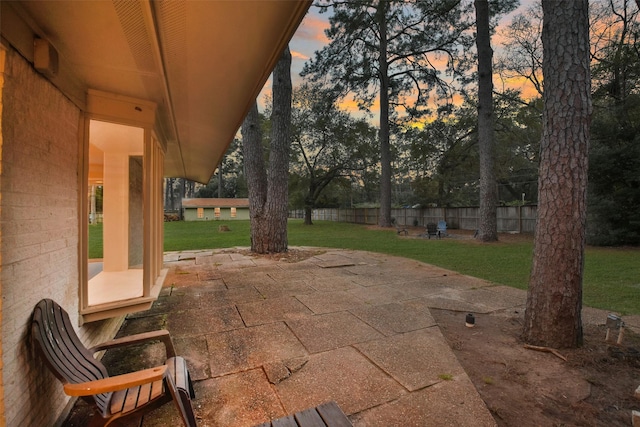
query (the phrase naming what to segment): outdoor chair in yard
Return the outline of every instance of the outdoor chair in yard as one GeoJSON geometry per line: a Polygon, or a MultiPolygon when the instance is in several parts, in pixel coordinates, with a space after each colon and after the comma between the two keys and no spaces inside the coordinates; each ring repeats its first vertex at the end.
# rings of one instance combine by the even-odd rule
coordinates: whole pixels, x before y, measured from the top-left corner
{"type": "Polygon", "coordinates": [[[445,220],[439,220],[437,224],[437,229],[439,237],[446,236],[447,236],[447,224],[445,220]]]}
{"type": "Polygon", "coordinates": [[[408,231],[406,227],[403,227],[398,224],[395,218],[394,219],[393,217],[392,222],[396,229],[398,235],[403,234],[406,236],[408,235],[408,231]]]}
{"type": "Polygon", "coordinates": [[[82,398],[94,408],[94,415],[91,419],[90,426],[104,426],[126,417],[141,416],[173,399],[186,427],[196,427],[196,421],[191,402],[194,397],[193,388],[185,360],[176,354],[168,331],[162,330],[134,335],[113,340],[87,349],[78,338],[65,310],[51,299],[43,299],[36,306],[33,313],[31,332],[34,346],[54,375],[62,382],[65,393],[70,396],[78,396],[82,398]],[[131,373],[110,377],[104,365],[92,355],[97,352],[108,349],[143,343],[149,341],[162,341],[165,345],[167,359],[164,365],[131,373]]]}
{"type": "Polygon", "coordinates": [[[435,236],[435,237],[439,238],[440,236],[437,226],[435,223],[428,223],[426,227],[426,233],[429,240],[431,236],[435,236]]]}

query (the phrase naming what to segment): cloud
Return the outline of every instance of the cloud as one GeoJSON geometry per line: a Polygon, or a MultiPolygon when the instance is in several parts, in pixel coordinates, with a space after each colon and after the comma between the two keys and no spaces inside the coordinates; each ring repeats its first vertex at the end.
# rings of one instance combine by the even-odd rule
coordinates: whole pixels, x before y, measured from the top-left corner
{"type": "Polygon", "coordinates": [[[326,19],[310,13],[303,20],[300,26],[296,32],[295,37],[306,41],[315,42],[323,44],[327,44],[329,40],[326,36],[324,31],[329,28],[329,23],[326,19]]]}
{"type": "Polygon", "coordinates": [[[291,51],[292,59],[295,60],[303,60],[305,61],[309,59],[309,56],[304,54],[304,53],[297,51],[293,50],[291,51]]]}

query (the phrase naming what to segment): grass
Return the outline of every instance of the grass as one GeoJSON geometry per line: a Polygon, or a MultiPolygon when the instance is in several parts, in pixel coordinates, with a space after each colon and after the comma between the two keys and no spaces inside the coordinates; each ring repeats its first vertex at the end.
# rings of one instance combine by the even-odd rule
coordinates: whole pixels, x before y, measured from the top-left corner
{"type": "MultiPolygon", "coordinates": [[[[523,289],[527,288],[532,258],[532,239],[516,242],[500,242],[493,244],[480,244],[472,240],[443,239],[439,240],[397,238],[395,229],[383,230],[354,224],[323,221],[316,221],[313,226],[305,226],[301,220],[290,220],[288,230],[289,246],[314,246],[373,251],[409,258],[491,281],[495,283],[523,289]]],[[[640,248],[605,248],[587,247],[586,252],[583,285],[583,300],[585,305],[612,311],[625,315],[640,313],[640,248]]],[[[165,251],[221,248],[250,245],[249,221],[210,221],[206,222],[165,222],[165,251]],[[231,232],[218,232],[219,225],[227,225],[231,232]]],[[[101,225],[90,226],[90,257],[102,257],[101,241],[102,231],[101,225]]]]}

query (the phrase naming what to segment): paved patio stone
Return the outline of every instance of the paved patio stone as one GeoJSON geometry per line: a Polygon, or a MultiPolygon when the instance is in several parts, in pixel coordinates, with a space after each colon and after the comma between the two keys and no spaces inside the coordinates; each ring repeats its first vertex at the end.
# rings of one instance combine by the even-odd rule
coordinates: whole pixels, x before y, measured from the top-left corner
{"type": "Polygon", "coordinates": [[[303,280],[304,283],[314,289],[320,292],[325,292],[340,291],[352,289],[358,286],[356,283],[354,283],[351,277],[346,277],[342,275],[330,275],[326,277],[319,277],[314,275],[310,277],[305,277],[303,280]]]}
{"type": "Polygon", "coordinates": [[[389,285],[394,288],[401,291],[411,298],[420,298],[434,294],[438,294],[441,290],[446,288],[445,286],[439,285],[425,278],[399,282],[389,285]]]}
{"type": "Polygon", "coordinates": [[[277,283],[266,273],[262,272],[257,272],[253,273],[253,271],[250,273],[243,272],[242,274],[223,274],[223,280],[227,287],[231,289],[231,288],[240,287],[253,286],[265,284],[273,284],[277,283]]]}
{"type": "Polygon", "coordinates": [[[449,381],[443,381],[424,389],[404,396],[397,400],[364,411],[352,417],[351,420],[355,427],[388,427],[392,426],[415,427],[433,426],[442,427],[457,427],[462,426],[485,427],[492,427],[497,425],[484,403],[468,378],[466,374],[449,381]]]}
{"type": "Polygon", "coordinates": [[[208,354],[206,338],[203,336],[195,336],[191,337],[172,338],[172,340],[177,354],[184,358],[186,361],[192,381],[197,381],[207,379],[211,377],[209,363],[209,354],[208,354]]]}
{"type": "Polygon", "coordinates": [[[332,253],[327,253],[325,254],[317,255],[312,258],[315,264],[322,268],[335,268],[355,265],[355,261],[350,258],[344,254],[332,253]]]}
{"type": "Polygon", "coordinates": [[[244,324],[235,306],[231,305],[204,309],[196,309],[180,311],[172,311],[167,314],[167,327],[173,336],[182,337],[206,334],[231,330],[245,327],[244,324]]]}
{"type": "Polygon", "coordinates": [[[197,258],[197,265],[214,265],[219,266],[217,265],[227,264],[232,261],[231,254],[225,253],[213,253],[206,256],[201,256],[197,258]]]}
{"type": "Polygon", "coordinates": [[[215,377],[258,367],[271,362],[290,359],[307,355],[306,351],[300,342],[284,323],[279,322],[214,334],[210,334],[206,336],[209,353],[211,375],[215,377]]]}
{"type": "Polygon", "coordinates": [[[347,291],[339,291],[335,292],[319,292],[307,295],[300,295],[296,297],[306,306],[316,314],[321,314],[347,310],[365,304],[362,300],[347,291]]]}
{"type": "Polygon", "coordinates": [[[224,263],[218,266],[221,271],[241,269],[255,267],[256,263],[250,258],[243,257],[228,263],[224,263]]]}
{"type": "Polygon", "coordinates": [[[437,325],[427,308],[421,308],[405,303],[389,303],[391,304],[380,305],[372,307],[359,307],[351,310],[351,312],[383,334],[388,336],[420,329],[437,325]]]}
{"type": "MultiPolygon", "coordinates": [[[[215,378],[199,382],[195,384],[196,397],[194,411],[198,419],[198,427],[212,427],[223,426],[248,427],[286,415],[274,392],[261,369],[255,369],[249,371],[219,378],[215,378]]],[[[174,405],[168,404],[144,417],[143,427],[156,427],[181,426],[182,424],[174,405]]]]}
{"type": "Polygon", "coordinates": [[[289,279],[274,280],[274,283],[267,283],[256,285],[254,286],[264,298],[276,298],[292,296],[316,292],[316,290],[306,284],[302,280],[287,278],[289,279]]]}
{"type": "Polygon", "coordinates": [[[328,401],[335,400],[346,415],[359,412],[367,408],[397,399],[407,392],[400,385],[372,364],[361,354],[352,347],[346,347],[310,356],[308,362],[299,370],[283,381],[274,385],[285,407],[287,413],[293,413],[328,401]]]}
{"type": "Polygon", "coordinates": [[[406,299],[408,298],[407,293],[390,286],[383,285],[379,286],[374,286],[370,287],[358,286],[347,291],[360,299],[366,304],[375,305],[379,305],[406,299]]]}
{"type": "Polygon", "coordinates": [[[116,337],[121,337],[158,330],[159,329],[166,329],[166,320],[167,314],[160,313],[156,315],[138,316],[128,316],[122,325],[116,337]]]}
{"type": "Polygon", "coordinates": [[[299,318],[311,315],[312,313],[306,306],[297,299],[293,297],[281,297],[243,304],[238,304],[237,307],[245,324],[249,326],[261,325],[280,321],[299,318]]]}
{"type": "Polygon", "coordinates": [[[503,294],[497,289],[483,287],[474,289],[457,289],[449,288],[443,289],[437,294],[433,294],[426,297],[429,301],[430,307],[458,311],[466,311],[480,313],[488,313],[494,311],[516,306],[523,305],[526,301],[510,292],[506,292],[502,288],[503,294]]]}
{"type": "Polygon", "coordinates": [[[314,316],[308,318],[286,322],[287,324],[310,353],[316,353],[350,345],[353,344],[383,337],[380,333],[347,311],[327,314],[314,316]]]}
{"type": "MultiPolygon", "coordinates": [[[[462,323],[466,312],[477,313],[475,333],[481,333],[483,318],[521,312],[526,295],[525,291],[509,288],[408,259],[368,252],[313,248],[289,248],[293,250],[307,250],[314,255],[299,262],[252,256],[246,248],[165,253],[165,266],[169,269],[161,295],[150,310],[129,315],[118,336],[164,328],[170,331],[178,354],[186,358],[198,394],[193,402],[200,427],[240,427],[251,426],[335,399],[356,426],[376,427],[417,426],[491,426],[495,423],[431,316],[431,310],[439,308],[457,311],[462,323]]],[[[148,345],[107,351],[104,360],[114,375],[164,363],[165,346],[157,342],[148,345]]],[[[125,427],[148,427],[181,425],[174,405],[168,404],[146,416],[141,424],[134,421],[125,427]]],[[[585,319],[603,324],[608,313],[585,309],[585,319]]],[[[640,320],[630,317],[628,323],[640,325],[640,320]]]]}
{"type": "Polygon", "coordinates": [[[218,290],[202,294],[199,299],[199,303],[201,307],[206,308],[217,307],[236,304],[250,303],[263,300],[264,298],[254,287],[249,286],[247,287],[218,290]]]}
{"type": "Polygon", "coordinates": [[[370,359],[409,390],[414,391],[441,382],[445,376],[455,376],[466,375],[441,333],[438,327],[429,328],[354,345],[370,359]]]}

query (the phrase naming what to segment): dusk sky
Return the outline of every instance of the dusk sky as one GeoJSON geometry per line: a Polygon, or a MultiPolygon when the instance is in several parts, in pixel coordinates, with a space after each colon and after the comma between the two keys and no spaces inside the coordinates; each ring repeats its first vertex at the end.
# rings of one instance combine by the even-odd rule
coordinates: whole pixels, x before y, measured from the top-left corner
{"type": "MultiPolygon", "coordinates": [[[[329,27],[328,17],[329,13],[320,14],[317,7],[311,6],[308,13],[293,37],[289,45],[292,55],[292,66],[291,73],[294,87],[300,83],[301,79],[299,75],[306,61],[313,57],[315,51],[319,50],[329,42],[323,31],[329,27]]],[[[521,6],[516,10],[502,20],[502,23],[507,24],[511,21],[511,17],[516,14],[520,13],[536,0],[520,0],[521,6]]],[[[271,79],[269,79],[258,99],[261,111],[264,101],[264,95],[271,92],[271,79]]],[[[356,110],[355,104],[346,99],[341,108],[351,109],[356,110]]],[[[495,42],[491,42],[496,50],[495,42]]]]}

